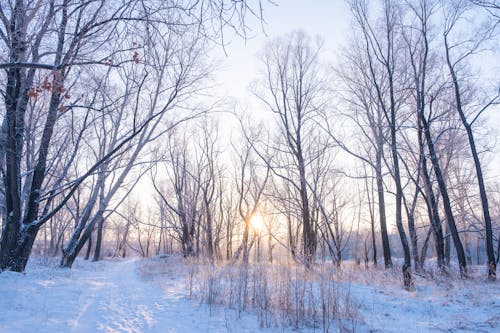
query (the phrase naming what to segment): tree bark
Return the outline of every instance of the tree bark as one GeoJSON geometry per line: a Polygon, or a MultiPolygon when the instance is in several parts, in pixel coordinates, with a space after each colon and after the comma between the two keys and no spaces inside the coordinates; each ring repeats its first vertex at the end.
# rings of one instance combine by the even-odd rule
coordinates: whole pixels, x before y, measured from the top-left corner
{"type": "Polygon", "coordinates": [[[377,187],[379,218],[381,236],[384,259],[385,268],[391,268],[393,264],[392,263],[391,251],[387,228],[386,221],[385,202],[385,198],[383,185],[382,170],[382,158],[381,153],[377,153],[376,168],[376,179],[377,187]]]}
{"type": "Polygon", "coordinates": [[[89,237],[88,241],[87,242],[87,250],[85,255],[84,260],[88,260],[90,257],[91,252],[92,248],[92,237],[89,237]]]}
{"type": "MultiPolygon", "coordinates": [[[[96,262],[100,260],[102,244],[104,219],[101,215],[97,223],[97,236],[94,253],[92,261],[96,262]]],[[[89,240],[91,239],[89,236],[89,240]]]]}

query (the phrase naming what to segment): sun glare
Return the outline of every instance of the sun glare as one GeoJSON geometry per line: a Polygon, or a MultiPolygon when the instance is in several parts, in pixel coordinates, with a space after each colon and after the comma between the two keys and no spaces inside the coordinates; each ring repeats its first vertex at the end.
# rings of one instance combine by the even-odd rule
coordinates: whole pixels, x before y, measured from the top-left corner
{"type": "Polygon", "coordinates": [[[264,222],[262,217],[260,213],[256,213],[251,217],[250,222],[251,226],[255,229],[256,232],[260,232],[263,228],[264,226],[264,222]]]}

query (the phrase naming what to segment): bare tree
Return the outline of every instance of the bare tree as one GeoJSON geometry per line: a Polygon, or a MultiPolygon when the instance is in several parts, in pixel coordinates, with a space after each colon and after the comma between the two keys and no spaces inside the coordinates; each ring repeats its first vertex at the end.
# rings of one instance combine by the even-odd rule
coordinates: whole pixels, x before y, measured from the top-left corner
{"type": "MultiPolygon", "coordinates": [[[[387,145],[388,129],[381,104],[378,98],[376,89],[373,85],[371,75],[367,70],[369,62],[363,40],[356,40],[344,54],[344,59],[336,72],[340,79],[342,85],[346,87],[346,92],[342,97],[347,103],[346,109],[339,115],[354,123],[359,130],[359,136],[348,132],[346,136],[361,143],[361,147],[357,151],[343,139],[336,136],[331,121],[325,116],[327,132],[338,145],[346,152],[368,166],[373,170],[376,187],[378,215],[385,268],[392,268],[392,258],[387,226],[384,175],[386,175],[384,150],[387,145]]],[[[376,261],[376,248],[373,244],[374,263],[376,261]]]]}
{"type": "Polygon", "coordinates": [[[389,143],[392,161],[391,173],[396,187],[395,199],[396,203],[395,219],[404,254],[404,264],[402,268],[403,274],[404,287],[409,290],[413,288],[411,269],[411,259],[408,241],[402,219],[402,205],[403,191],[399,161],[397,136],[400,118],[396,115],[401,114],[401,102],[404,97],[398,92],[397,87],[404,80],[403,73],[399,68],[404,65],[398,52],[398,27],[401,15],[401,7],[397,5],[395,1],[385,0],[381,2],[382,19],[380,28],[374,27],[370,21],[368,10],[368,4],[364,1],[351,1],[351,7],[357,22],[361,28],[365,44],[368,62],[368,68],[372,84],[376,91],[376,95],[386,121],[389,127],[390,137],[389,143]]]}
{"type": "MultiPolygon", "coordinates": [[[[103,2],[97,2],[83,6],[66,1],[50,1],[46,3],[39,2],[27,4],[23,1],[13,1],[5,7],[0,7],[0,15],[3,26],[1,34],[4,48],[10,55],[1,66],[6,69],[7,86],[4,95],[6,112],[5,116],[7,139],[3,148],[5,153],[4,187],[5,185],[7,219],[3,221],[3,229],[0,253],[0,269],[23,271],[28,260],[35,239],[40,227],[62,207],[64,203],[40,217],[39,210],[42,200],[42,187],[47,174],[49,151],[55,126],[60,113],[65,110],[66,81],[71,74],[72,67],[83,62],[99,64],[104,53],[97,50],[97,45],[105,41],[117,24],[115,20],[117,16],[126,15],[127,5],[111,6],[108,17],[97,15],[102,9],[103,2]],[[38,155],[33,163],[34,169],[29,172],[27,177],[23,177],[21,165],[24,149],[26,114],[29,107],[29,100],[38,96],[45,89],[49,101],[38,148],[38,155]],[[34,79],[39,72],[46,73],[45,79],[38,88],[34,79]],[[27,196],[22,195],[23,178],[28,185],[27,196]],[[47,47],[55,51],[47,53],[47,47]],[[94,58],[86,58],[94,52],[94,58]]],[[[82,181],[77,181],[72,186],[74,190],[82,181]]]]}
{"type": "MultiPolygon", "coordinates": [[[[147,42],[152,44],[146,48],[148,52],[144,54],[144,69],[137,71],[134,66],[120,73],[125,87],[126,98],[120,98],[121,104],[109,103],[116,106],[116,110],[108,113],[110,119],[108,123],[101,117],[102,126],[99,127],[97,137],[101,139],[98,145],[101,152],[97,155],[98,160],[116,148],[124,134],[128,131],[133,132],[137,122],[141,122],[141,114],[147,115],[145,120],[155,118],[144,126],[141,133],[121,149],[119,158],[103,163],[100,170],[99,194],[96,203],[98,208],[94,214],[88,217],[89,224],[85,219],[80,220],[81,225],[65,248],[62,264],[69,267],[96,225],[97,230],[96,249],[94,253],[94,260],[99,260],[103,224],[106,218],[106,212],[112,200],[124,187],[124,182],[129,173],[133,170],[140,157],[142,152],[148,144],[181,123],[197,116],[201,111],[182,115],[178,114],[176,119],[169,122],[167,116],[189,95],[196,91],[197,84],[205,75],[205,71],[197,71],[197,60],[200,49],[196,47],[197,41],[194,37],[185,42],[177,40],[180,36],[169,33],[166,38],[155,35],[146,37],[147,42]],[[141,107],[140,103],[148,97],[150,98],[149,107],[141,107]],[[85,225],[85,232],[79,231],[85,225]],[[152,77],[150,82],[148,76],[152,77]]],[[[131,186],[122,196],[121,202],[141,177],[137,174],[131,186]]],[[[89,201],[91,211],[95,203],[89,201]]],[[[189,34],[188,30],[183,34],[189,34]]]]}
{"type": "Polygon", "coordinates": [[[319,71],[319,55],[320,45],[315,45],[311,39],[302,32],[295,32],[283,39],[278,39],[268,44],[263,57],[265,71],[262,89],[262,93],[257,93],[257,97],[266,105],[267,109],[275,114],[278,122],[279,137],[285,142],[281,147],[276,147],[276,150],[292,158],[285,160],[266,160],[273,174],[293,187],[298,193],[300,200],[300,218],[302,231],[304,262],[307,267],[311,267],[316,250],[316,235],[311,217],[311,211],[306,168],[309,162],[307,160],[308,138],[312,130],[313,120],[323,106],[322,95],[323,89],[319,71]],[[293,173],[290,177],[284,174],[283,168],[293,173]]]}
{"type": "MultiPolygon", "coordinates": [[[[464,97],[465,76],[460,67],[467,61],[469,57],[480,49],[485,42],[492,38],[494,27],[489,27],[484,31],[478,30],[469,40],[452,40],[453,36],[453,32],[461,18],[467,14],[467,8],[459,4],[453,8],[446,8],[448,15],[446,16],[443,36],[445,50],[446,62],[453,87],[455,102],[455,109],[459,116],[468,138],[469,145],[473,160],[481,199],[481,203],[486,233],[486,248],[488,259],[488,279],[494,281],[496,278],[496,264],[493,246],[493,236],[491,219],[488,202],[488,198],[481,163],[473,130],[473,126],[481,114],[491,106],[500,102],[500,94],[497,90],[494,96],[482,104],[478,109],[474,109],[474,106],[469,105],[464,97]]],[[[480,5],[489,8],[498,15],[500,11],[500,4],[496,1],[474,1],[480,5]]]]}
{"type": "MultiPolygon", "coordinates": [[[[427,158],[425,152],[425,144],[433,146],[433,142],[428,142],[427,131],[430,134],[429,128],[432,116],[425,118],[425,109],[432,93],[431,89],[440,89],[439,81],[433,80],[434,73],[431,72],[433,65],[430,60],[434,58],[429,49],[430,21],[436,10],[437,3],[430,1],[419,1],[414,5],[408,4],[410,11],[410,16],[415,17],[414,22],[409,23],[403,32],[404,39],[407,46],[412,78],[410,86],[413,90],[414,102],[417,115],[417,123],[419,150],[417,165],[419,173],[415,176],[414,181],[416,188],[424,197],[426,201],[428,212],[435,238],[436,250],[438,266],[442,271],[444,268],[444,247],[442,229],[440,223],[439,213],[436,200],[427,166],[427,158]],[[419,184],[421,178],[424,183],[424,192],[419,184]]],[[[416,243],[413,250],[416,251],[416,243]]]]}
{"type": "Polygon", "coordinates": [[[156,192],[159,196],[160,209],[163,216],[169,211],[173,212],[178,220],[179,225],[176,225],[176,230],[179,230],[179,236],[181,243],[182,252],[185,257],[194,255],[197,250],[195,247],[195,234],[197,225],[201,211],[200,202],[201,189],[199,186],[202,168],[200,160],[193,164],[192,152],[190,151],[186,135],[179,138],[179,131],[174,131],[168,137],[167,145],[169,166],[165,172],[170,183],[168,187],[172,189],[173,195],[172,199],[168,194],[167,187],[163,188],[159,186],[159,182],[155,172],[152,177],[152,182],[156,192]],[[161,205],[165,205],[164,210],[161,205]]]}

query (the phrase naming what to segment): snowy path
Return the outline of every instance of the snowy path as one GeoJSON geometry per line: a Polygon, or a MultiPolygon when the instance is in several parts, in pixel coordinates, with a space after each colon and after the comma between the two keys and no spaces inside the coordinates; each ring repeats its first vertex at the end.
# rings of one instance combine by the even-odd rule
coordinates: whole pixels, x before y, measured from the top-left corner
{"type": "Polygon", "coordinates": [[[72,270],[53,268],[38,268],[34,271],[29,270],[25,276],[9,272],[0,273],[0,333],[47,332],[168,332],[254,332],[259,330],[257,321],[252,317],[235,321],[230,313],[220,310],[210,315],[207,308],[194,301],[186,300],[182,277],[176,276],[165,277],[168,281],[165,288],[161,289],[152,281],[142,278],[138,269],[139,260],[115,262],[111,261],[99,263],[80,263],[72,270]]]}
{"type": "Polygon", "coordinates": [[[70,322],[72,330],[76,332],[88,332],[97,330],[107,332],[119,331],[124,332],[141,332],[154,327],[155,322],[153,318],[163,317],[165,306],[159,305],[162,303],[167,304],[164,299],[159,299],[162,293],[157,290],[153,290],[151,286],[138,279],[134,261],[129,261],[124,263],[112,265],[110,270],[100,272],[83,283],[89,286],[84,289],[80,298],[82,306],[76,318],[70,322]]]}

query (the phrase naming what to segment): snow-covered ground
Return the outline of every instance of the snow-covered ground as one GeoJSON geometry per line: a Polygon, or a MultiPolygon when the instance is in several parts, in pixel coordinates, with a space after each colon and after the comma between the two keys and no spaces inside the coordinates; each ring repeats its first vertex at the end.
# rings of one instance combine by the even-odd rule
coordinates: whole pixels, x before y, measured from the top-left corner
{"type": "Polygon", "coordinates": [[[96,263],[77,261],[73,269],[65,269],[36,265],[29,265],[25,274],[6,272],[0,273],[0,333],[7,333],[104,332],[197,332],[227,332],[228,328],[235,332],[254,332],[259,330],[258,323],[252,316],[236,321],[232,317],[230,312],[222,310],[210,313],[207,308],[194,300],[188,300],[185,290],[184,277],[178,275],[164,276],[162,288],[140,273],[141,260],[126,260],[124,261],[104,261],[96,263]]]}
{"type": "Polygon", "coordinates": [[[414,292],[406,292],[401,287],[401,283],[394,283],[394,277],[384,279],[379,277],[384,274],[379,272],[374,278],[379,281],[372,284],[360,283],[352,283],[351,291],[354,298],[361,301],[360,312],[363,324],[371,330],[379,332],[479,332],[500,332],[500,286],[498,282],[490,283],[480,280],[462,280],[458,279],[438,281],[424,279],[414,275],[416,287],[414,292]]]}
{"type": "MultiPolygon", "coordinates": [[[[175,258],[157,259],[151,260],[131,260],[115,261],[107,260],[96,263],[77,261],[73,269],[60,269],[51,264],[31,263],[25,274],[6,272],[0,273],[0,333],[35,332],[175,332],[292,332],[298,329],[280,327],[261,329],[255,314],[237,315],[235,311],[221,307],[209,307],[194,298],[190,299],[186,284],[189,267],[175,258]]],[[[438,284],[434,281],[418,280],[416,291],[411,294],[402,290],[392,277],[384,277],[386,273],[381,270],[362,274],[362,279],[352,275],[356,272],[345,274],[340,286],[348,289],[356,307],[358,320],[355,331],[364,332],[500,332],[500,284],[459,280],[438,284]]],[[[321,328],[300,328],[301,332],[320,332],[321,328]]]]}

